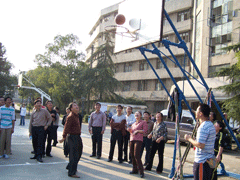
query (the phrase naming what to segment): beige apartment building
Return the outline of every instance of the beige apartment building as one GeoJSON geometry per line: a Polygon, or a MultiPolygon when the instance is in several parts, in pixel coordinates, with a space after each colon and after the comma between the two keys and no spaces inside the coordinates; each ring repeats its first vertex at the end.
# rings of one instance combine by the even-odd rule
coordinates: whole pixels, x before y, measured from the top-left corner
{"type": "MultiPolygon", "coordinates": [[[[240,16],[238,10],[240,7],[240,0],[166,0],[165,4],[165,8],[179,33],[182,38],[186,43],[189,50],[204,78],[212,78],[212,72],[216,72],[219,68],[229,66],[237,61],[234,58],[234,53],[227,53],[220,48],[239,42],[239,28],[240,16]]],[[[168,96],[155,75],[142,55],[137,49],[132,49],[117,53],[112,57],[115,64],[115,77],[122,83],[124,87],[116,89],[116,92],[124,97],[134,97],[145,101],[149,111],[154,113],[167,108],[168,100],[168,96]]],[[[86,49],[87,53],[87,60],[88,62],[93,50],[104,42],[104,38],[103,34],[106,26],[115,24],[114,18],[118,13],[118,4],[102,9],[97,20],[89,33],[91,37],[91,41],[86,49]]],[[[160,61],[157,56],[147,53],[148,58],[169,91],[173,83],[163,65],[160,61]]],[[[172,51],[180,63],[188,72],[195,76],[196,74],[187,57],[184,64],[184,50],[172,46],[172,51]]],[[[178,40],[167,20],[164,17],[163,26],[163,38],[174,42],[178,43],[178,40]]],[[[178,67],[166,57],[163,58],[177,82],[183,79],[182,73],[178,67]]],[[[156,46],[167,56],[171,55],[160,42],[155,42],[156,46]]],[[[148,44],[147,47],[152,48],[148,44]]]]}

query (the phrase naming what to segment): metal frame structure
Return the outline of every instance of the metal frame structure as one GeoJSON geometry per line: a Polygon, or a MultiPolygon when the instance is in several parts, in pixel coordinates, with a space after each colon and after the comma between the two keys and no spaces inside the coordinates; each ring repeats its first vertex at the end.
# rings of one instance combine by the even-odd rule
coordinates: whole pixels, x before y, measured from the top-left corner
{"type": "Polygon", "coordinates": [[[21,77],[18,78],[23,78],[33,86],[22,86],[21,80],[20,79],[19,88],[31,89],[34,90],[40,94],[41,96],[42,102],[44,97],[48,100],[51,100],[51,97],[46,93],[39,88],[38,88],[29,80],[25,77],[24,77],[22,73],[21,72],[21,77]]]}
{"type": "MultiPolygon", "coordinates": [[[[182,107],[180,102],[183,100],[190,111],[196,122],[195,116],[192,112],[192,110],[186,99],[184,95],[166,64],[162,57],[162,52],[156,47],[154,43],[152,43],[153,50],[148,49],[143,47],[138,47],[139,50],[146,60],[158,79],[159,80],[170,99],[173,103],[174,104],[178,106],[177,110],[178,114],[178,122],[181,116],[182,107]],[[164,66],[165,69],[169,75],[175,86],[179,94],[179,98],[178,102],[175,102],[174,100],[170,95],[166,87],[157,73],[150,62],[145,53],[146,52],[148,52],[157,55],[161,61],[161,62],[164,66]]],[[[190,76],[198,81],[198,82],[204,86],[206,90],[206,94],[208,93],[209,89],[209,88],[207,84],[189,52],[185,42],[183,41],[174,25],[171,20],[167,12],[164,9],[164,14],[169,23],[177,37],[179,41],[179,43],[174,43],[167,40],[162,40],[162,43],[169,52],[173,58],[172,62],[173,62],[179,67],[183,74],[186,79],[195,93],[198,99],[202,104],[203,102],[189,78],[189,76],[190,76]],[[170,48],[170,46],[174,46],[183,49],[185,52],[197,73],[201,81],[202,82],[199,81],[183,69],[173,53],[170,48]]],[[[240,145],[223,114],[212,92],[211,95],[211,100],[212,100],[225,123],[231,135],[234,139],[237,144],[237,145],[240,150],[240,145]]],[[[171,172],[169,176],[171,179],[174,175],[175,171],[175,167],[176,149],[177,149],[176,144],[179,134],[179,132],[177,126],[177,122],[176,125],[176,132],[174,150],[172,167],[171,172]]],[[[179,152],[180,166],[177,168],[180,168],[180,174],[179,178],[181,179],[183,178],[182,169],[181,155],[180,146],[179,147],[179,152]]],[[[230,176],[232,174],[226,172],[222,163],[221,165],[222,169],[221,171],[221,175],[226,175],[230,176]]],[[[191,175],[189,176],[183,176],[186,177],[192,177],[191,175]]]]}

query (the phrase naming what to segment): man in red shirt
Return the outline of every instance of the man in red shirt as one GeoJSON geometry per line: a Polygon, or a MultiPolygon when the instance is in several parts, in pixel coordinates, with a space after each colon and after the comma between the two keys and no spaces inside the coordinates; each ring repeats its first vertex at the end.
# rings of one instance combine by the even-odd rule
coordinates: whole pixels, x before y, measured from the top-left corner
{"type": "Polygon", "coordinates": [[[78,105],[75,102],[71,103],[70,102],[69,108],[71,112],[68,116],[66,122],[64,126],[63,137],[59,142],[62,143],[66,138],[69,149],[69,162],[66,168],[67,170],[68,168],[68,176],[75,178],[81,178],[77,175],[76,174],[77,170],[77,166],[82,154],[82,150],[83,146],[81,136],[81,126],[79,121],[79,117],[78,112],[79,114],[79,109],[78,105]]]}

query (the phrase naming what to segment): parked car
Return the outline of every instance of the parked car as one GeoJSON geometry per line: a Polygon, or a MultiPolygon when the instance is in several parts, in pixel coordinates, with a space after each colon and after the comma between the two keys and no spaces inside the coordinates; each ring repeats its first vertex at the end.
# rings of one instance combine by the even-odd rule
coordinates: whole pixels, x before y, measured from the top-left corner
{"type": "MultiPolygon", "coordinates": [[[[190,110],[182,110],[182,114],[181,121],[179,123],[180,138],[180,142],[186,142],[185,138],[184,140],[184,135],[187,134],[192,134],[192,132],[194,128],[196,122],[192,116],[192,114],[188,111],[190,110]]],[[[164,121],[166,124],[168,132],[168,140],[175,140],[175,131],[176,133],[175,125],[175,121],[171,121],[171,119],[167,118],[168,112],[168,110],[166,109],[164,110],[162,110],[161,113],[163,114],[164,120],[164,121]]]]}

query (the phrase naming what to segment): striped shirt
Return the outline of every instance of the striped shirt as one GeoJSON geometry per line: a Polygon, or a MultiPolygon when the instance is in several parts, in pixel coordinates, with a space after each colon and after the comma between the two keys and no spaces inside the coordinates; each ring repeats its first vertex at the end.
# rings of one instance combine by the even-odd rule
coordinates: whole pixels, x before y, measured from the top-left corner
{"type": "Polygon", "coordinates": [[[214,126],[212,122],[210,121],[204,121],[199,127],[197,131],[197,134],[196,141],[200,143],[205,144],[204,149],[196,148],[195,153],[195,160],[193,160],[197,163],[204,163],[206,160],[214,157],[214,146],[216,134],[216,131],[214,126]]]}
{"type": "Polygon", "coordinates": [[[12,128],[12,121],[15,120],[15,111],[13,107],[12,106],[8,107],[7,107],[4,105],[5,106],[1,106],[0,109],[0,113],[1,125],[0,127],[4,129],[7,129],[12,128]]]}

